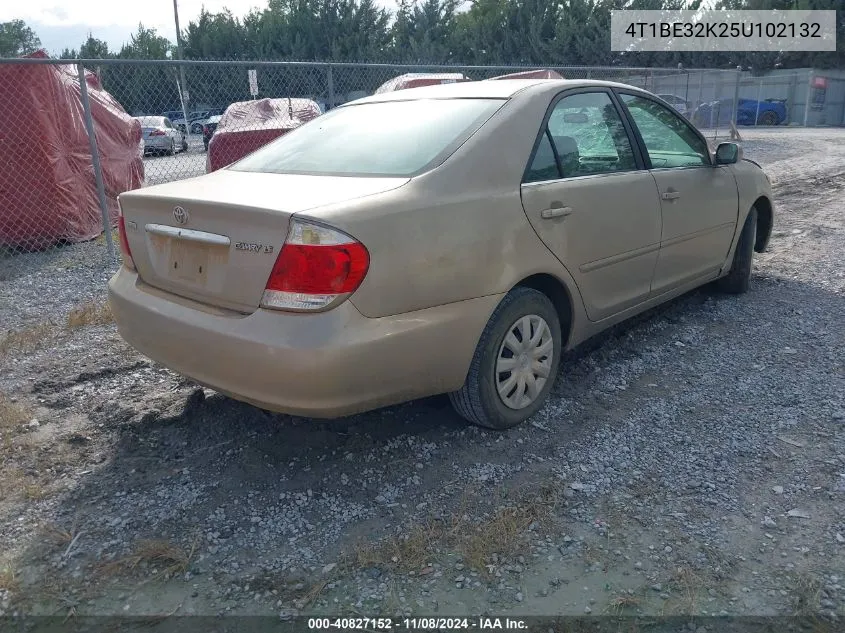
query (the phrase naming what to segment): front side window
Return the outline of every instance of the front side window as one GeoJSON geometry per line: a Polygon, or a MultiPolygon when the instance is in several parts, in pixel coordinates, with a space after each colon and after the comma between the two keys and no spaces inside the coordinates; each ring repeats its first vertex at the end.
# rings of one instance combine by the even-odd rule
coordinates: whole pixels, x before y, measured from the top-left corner
{"type": "Polygon", "coordinates": [[[376,102],[337,108],[307,123],[231,166],[235,171],[328,175],[404,177],[411,176],[439,165],[506,102],[499,99],[422,99],[418,100],[376,102]]]}
{"type": "Polygon", "coordinates": [[[633,170],[636,166],[633,150],[618,110],[606,92],[578,93],[564,97],[555,106],[549,117],[549,121],[525,178],[526,183],[552,179],[539,177],[550,173],[549,156],[553,155],[556,161],[557,179],[633,170]]]}
{"type": "Polygon", "coordinates": [[[655,101],[630,94],[621,94],[621,98],[627,107],[641,135],[653,168],[674,168],[710,165],[709,151],[705,143],[677,113],[655,101]]]}

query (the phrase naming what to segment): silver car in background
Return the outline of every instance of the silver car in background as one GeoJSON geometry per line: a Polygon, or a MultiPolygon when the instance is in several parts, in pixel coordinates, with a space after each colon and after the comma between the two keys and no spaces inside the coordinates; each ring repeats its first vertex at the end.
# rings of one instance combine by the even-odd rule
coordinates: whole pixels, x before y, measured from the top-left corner
{"type": "Polygon", "coordinates": [[[142,129],[142,137],[144,145],[144,155],[156,153],[161,154],[173,155],[178,151],[188,151],[188,142],[185,134],[176,128],[167,117],[159,116],[144,116],[135,118],[140,122],[142,129]]]}

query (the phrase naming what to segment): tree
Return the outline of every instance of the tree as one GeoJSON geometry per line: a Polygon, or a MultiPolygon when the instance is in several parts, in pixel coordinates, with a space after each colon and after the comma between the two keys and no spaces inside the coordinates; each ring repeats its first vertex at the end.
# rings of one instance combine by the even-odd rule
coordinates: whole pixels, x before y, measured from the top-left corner
{"type": "Polygon", "coordinates": [[[107,59],[115,57],[109,50],[107,43],[104,41],[93,37],[90,31],[86,40],[80,47],[79,50],[65,48],[60,55],[60,59],[107,59]]]}
{"type": "Polygon", "coordinates": [[[172,46],[170,42],[167,38],[158,35],[155,29],[149,28],[145,28],[143,24],[139,24],[137,32],[131,36],[129,44],[124,44],[117,56],[118,58],[135,59],[166,59],[170,57],[172,46]]]}
{"type": "Polygon", "coordinates": [[[411,0],[402,0],[399,5],[391,31],[391,59],[395,61],[433,63],[452,62],[452,36],[455,25],[455,16],[460,0],[421,0],[415,3],[411,0]]]}
{"type": "Polygon", "coordinates": [[[0,23],[0,57],[12,58],[30,54],[37,50],[42,46],[40,40],[33,30],[22,20],[12,20],[12,21],[0,23]]]}

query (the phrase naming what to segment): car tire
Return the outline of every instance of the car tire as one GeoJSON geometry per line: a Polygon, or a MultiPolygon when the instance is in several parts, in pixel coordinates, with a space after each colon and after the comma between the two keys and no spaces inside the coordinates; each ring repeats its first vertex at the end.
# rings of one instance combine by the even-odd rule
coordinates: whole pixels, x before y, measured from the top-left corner
{"type": "Polygon", "coordinates": [[[776,126],[779,122],[779,118],[776,112],[772,111],[767,111],[760,114],[757,120],[757,125],[768,126],[776,126]]]}
{"type": "Polygon", "coordinates": [[[182,144],[182,152],[187,152],[189,148],[189,146],[188,141],[184,138],[183,137],[182,144]]]}
{"type": "Polygon", "coordinates": [[[747,292],[749,288],[752,269],[752,262],[757,229],[757,209],[753,206],[747,216],[735,251],[730,270],[727,275],[718,280],[717,286],[720,291],[731,294],[741,294],[747,292]]]}
{"type": "Polygon", "coordinates": [[[175,140],[171,140],[170,148],[166,151],[166,155],[171,156],[175,155],[175,140]]]}
{"type": "Polygon", "coordinates": [[[546,295],[532,288],[517,287],[505,296],[494,311],[480,337],[464,385],[459,390],[448,395],[457,413],[470,422],[490,429],[504,430],[517,425],[534,415],[544,405],[558,372],[561,350],[560,321],[555,307],[546,295]],[[533,384],[543,381],[532,398],[525,381],[516,377],[517,372],[497,371],[512,359],[514,363],[532,362],[533,384]],[[523,343],[519,333],[525,330],[525,319],[528,319],[529,340],[538,334],[537,346],[525,348],[519,356],[506,344],[506,338],[513,337],[512,341],[523,343]],[[533,369],[534,363],[540,368],[539,374],[548,374],[540,379],[533,369]],[[551,355],[543,355],[551,342],[551,355]],[[510,387],[506,386],[512,377],[516,382],[510,387]],[[500,388],[506,391],[505,395],[500,395],[500,388]]]}

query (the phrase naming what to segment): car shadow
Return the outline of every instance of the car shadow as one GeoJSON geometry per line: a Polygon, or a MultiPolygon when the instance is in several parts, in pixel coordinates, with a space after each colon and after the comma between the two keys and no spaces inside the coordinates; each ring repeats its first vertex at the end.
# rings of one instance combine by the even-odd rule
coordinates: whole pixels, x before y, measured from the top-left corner
{"type": "MultiPolygon", "coordinates": [[[[567,425],[540,433],[529,424],[499,434],[468,425],[453,411],[446,396],[439,396],[335,420],[318,420],[275,414],[197,388],[178,408],[105,423],[112,429],[91,453],[100,453],[99,464],[78,478],[68,492],[49,500],[54,524],[75,527],[85,533],[76,545],[77,565],[98,565],[106,558],[124,556],[139,539],[166,538],[185,544],[224,523],[222,543],[228,538],[234,553],[258,567],[263,556],[287,557],[306,546],[312,550],[339,551],[353,539],[363,537],[370,541],[388,535],[396,523],[425,512],[423,498],[455,499],[468,486],[459,473],[483,463],[492,469],[491,481],[503,483],[514,473],[507,469],[527,451],[548,462],[571,437],[589,434],[606,420],[575,412],[567,425]],[[283,522],[281,516],[291,516],[329,537],[301,546],[303,533],[283,522]],[[250,539],[256,519],[269,540],[253,551],[250,539]]],[[[603,357],[613,350],[616,360],[637,354],[629,339],[631,332],[651,336],[645,330],[660,322],[668,325],[672,337],[672,325],[695,316],[703,303],[733,302],[746,316],[764,310],[767,320],[785,316],[791,308],[786,303],[842,301],[837,295],[794,279],[758,277],[751,293],[742,297],[719,296],[706,286],[629,320],[585,342],[562,358],[564,368],[551,397],[577,399],[583,388],[567,379],[586,380],[597,364],[614,362],[603,357]]],[[[57,556],[38,542],[24,556],[24,560],[44,562],[46,556],[57,556]]],[[[206,552],[204,567],[214,570],[218,556],[206,552]]],[[[735,337],[746,336],[738,327],[735,337]]]]}

